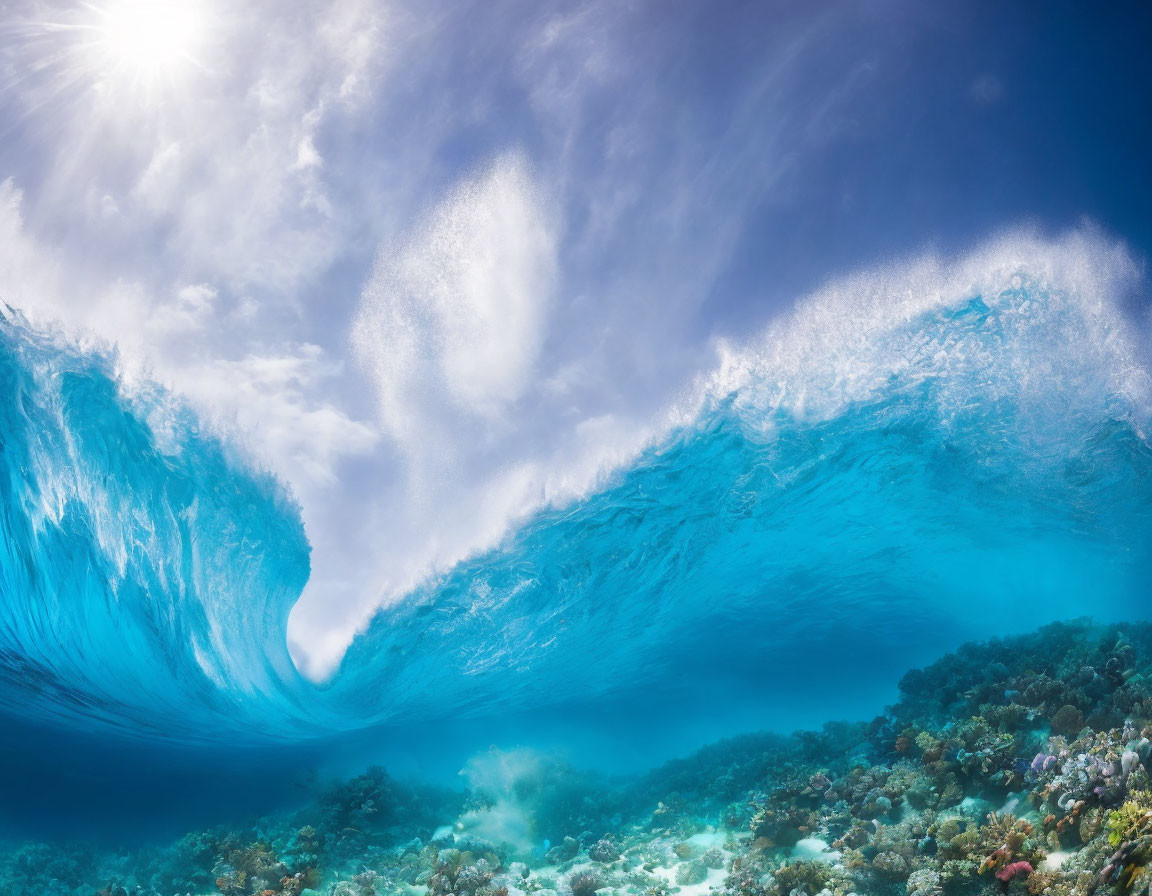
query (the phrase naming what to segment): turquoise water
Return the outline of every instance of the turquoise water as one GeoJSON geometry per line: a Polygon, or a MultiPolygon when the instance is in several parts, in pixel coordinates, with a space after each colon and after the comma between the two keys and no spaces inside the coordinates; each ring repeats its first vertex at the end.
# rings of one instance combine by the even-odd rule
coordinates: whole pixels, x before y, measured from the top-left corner
{"type": "Polygon", "coordinates": [[[204,823],[301,799],[319,775],[351,773],[370,761],[441,783],[478,750],[526,746],[562,752],[584,767],[634,772],[739,731],[816,727],[831,719],[867,719],[893,698],[902,673],[968,641],[1026,631],[1053,620],[1090,616],[1104,621],[1147,617],[1152,458],[1147,440],[1149,381],[1139,350],[1143,331],[1124,309],[1109,273],[1123,258],[1092,267],[1079,245],[1043,256],[1008,246],[950,268],[918,262],[901,273],[844,282],[811,299],[757,341],[728,352],[718,369],[691,386],[639,453],[609,468],[583,497],[541,510],[493,549],[429,580],[405,600],[381,611],[351,644],[333,679],[318,686],[297,674],[286,647],[287,616],[309,578],[309,548],[297,505],[272,476],[258,471],[163,388],[122,383],[113,358],[33,328],[11,309],[0,323],[0,526],[0,697],[7,822],[75,831],[204,823]]]}

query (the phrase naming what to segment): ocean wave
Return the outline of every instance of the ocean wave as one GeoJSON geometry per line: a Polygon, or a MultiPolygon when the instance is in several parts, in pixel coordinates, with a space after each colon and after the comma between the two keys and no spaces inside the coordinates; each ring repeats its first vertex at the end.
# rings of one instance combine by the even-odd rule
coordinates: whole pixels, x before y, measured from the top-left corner
{"type": "Polygon", "coordinates": [[[639,454],[596,478],[597,488],[577,499],[543,509],[493,549],[464,561],[381,610],[354,640],[332,682],[319,689],[299,678],[285,648],[286,617],[308,577],[308,547],[296,508],[271,477],[254,472],[163,389],[123,387],[110,356],[81,351],[9,314],[0,322],[2,543],[0,562],[0,692],[10,715],[182,740],[301,739],[383,723],[488,715],[616,696],[622,707],[686,685],[795,696],[835,679],[848,697],[964,639],[1030,629],[1047,620],[1090,614],[1102,619],[1146,616],[1152,472],[1148,433],[1150,378],[1140,350],[1143,331],[1123,308],[1141,273],[1126,251],[1096,235],[1079,233],[1058,241],[1011,235],[957,261],[919,258],[837,282],[802,302],[749,345],[722,347],[720,365],[690,387],[639,454]]]}
{"type": "Polygon", "coordinates": [[[254,716],[266,732],[276,713],[296,703],[298,681],[283,640],[287,615],[308,577],[309,551],[297,509],[272,476],[251,471],[220,440],[203,431],[192,412],[157,386],[128,389],[117,378],[114,355],[77,349],[59,336],[34,329],[11,309],[0,318],[0,488],[4,489],[0,517],[0,705],[26,720],[111,727],[125,733],[196,739],[236,734],[254,716]]]}
{"type": "Polygon", "coordinates": [[[582,500],[545,510],[492,551],[467,561],[381,613],[350,648],[331,693],[361,713],[381,711],[393,718],[481,712],[594,697],[627,688],[655,688],[688,676],[712,677],[731,689],[751,681],[779,691],[821,667],[866,680],[871,668],[952,647],[961,639],[1028,628],[1048,619],[1088,613],[1104,617],[1142,615],[1152,467],[1146,442],[1150,381],[1123,300],[1139,284],[1139,269],[1123,248],[1083,231],[1056,242],[1012,234],[954,262],[925,257],[843,280],[804,300],[750,346],[723,349],[721,365],[689,389],[649,447],[582,500]],[[385,706],[367,696],[386,682],[385,706]],[[795,674],[774,671],[793,662],[795,674]]]}

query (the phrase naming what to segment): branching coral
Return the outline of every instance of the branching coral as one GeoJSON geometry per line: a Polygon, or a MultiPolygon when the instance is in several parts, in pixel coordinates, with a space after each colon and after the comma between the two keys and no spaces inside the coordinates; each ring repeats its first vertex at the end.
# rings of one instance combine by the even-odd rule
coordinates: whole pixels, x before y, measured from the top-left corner
{"type": "Polygon", "coordinates": [[[1109,813],[1105,824],[1108,834],[1108,844],[1117,848],[1126,842],[1135,840],[1152,832],[1152,792],[1141,791],[1131,794],[1128,800],[1115,810],[1109,813]]]}

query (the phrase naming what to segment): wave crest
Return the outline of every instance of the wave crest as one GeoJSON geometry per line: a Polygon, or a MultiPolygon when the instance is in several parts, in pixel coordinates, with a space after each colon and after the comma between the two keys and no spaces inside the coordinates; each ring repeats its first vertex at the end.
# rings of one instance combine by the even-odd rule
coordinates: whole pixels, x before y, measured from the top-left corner
{"type": "Polygon", "coordinates": [[[724,347],[719,367],[694,385],[643,449],[579,499],[543,509],[496,548],[459,564],[380,612],[354,640],[330,686],[318,690],[298,678],[284,645],[287,614],[308,576],[308,548],[297,510],[269,477],[253,473],[159,388],[125,395],[109,359],[36,332],[11,313],[0,322],[2,544],[0,565],[0,696],[26,718],[100,725],[188,740],[251,735],[299,738],[382,723],[502,713],[614,696],[619,707],[659,704],[660,695],[742,690],[767,725],[791,724],[804,701],[822,694],[822,716],[858,712],[863,698],[900,671],[968,639],[1032,628],[1044,621],[1089,613],[1103,619],[1145,616],[1145,584],[1152,571],[1152,454],[1146,441],[1150,389],[1138,328],[1122,310],[1141,273],[1123,248],[1081,232],[1056,243],[1014,235],[954,263],[928,257],[840,281],[808,299],[745,348],[724,347]],[[844,705],[827,705],[830,686],[844,705]]]}
{"type": "Polygon", "coordinates": [[[112,356],[77,350],[58,337],[34,330],[12,311],[0,318],[0,488],[4,489],[0,514],[0,690],[3,704],[26,718],[83,725],[110,725],[122,731],[197,738],[235,732],[247,718],[266,721],[294,699],[295,674],[284,641],[287,614],[308,577],[308,548],[297,510],[271,476],[252,473],[217,439],[203,431],[192,413],[158,387],[143,387],[131,394],[119,385],[112,356]]]}

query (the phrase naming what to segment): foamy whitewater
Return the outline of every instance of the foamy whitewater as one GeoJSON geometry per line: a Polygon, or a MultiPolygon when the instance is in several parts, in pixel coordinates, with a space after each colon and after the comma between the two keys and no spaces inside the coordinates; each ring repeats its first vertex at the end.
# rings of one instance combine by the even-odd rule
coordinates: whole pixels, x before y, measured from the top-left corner
{"type": "Polygon", "coordinates": [[[119,381],[114,356],[76,349],[65,335],[34,329],[13,309],[0,322],[0,694],[9,744],[38,742],[61,752],[77,737],[113,776],[121,743],[143,741],[153,762],[168,749],[188,755],[301,749],[342,733],[386,729],[393,754],[417,751],[438,725],[472,726],[475,745],[531,739],[532,716],[577,719],[604,751],[645,741],[643,732],[678,726],[678,741],[641,748],[650,761],[748,726],[783,731],[837,717],[865,718],[891,699],[901,673],[967,641],[1027,631],[1051,620],[1088,616],[1104,621],[1147,617],[1152,496],[1146,325],[1126,311],[1141,274],[1125,250],[1092,233],[1052,241],[1012,234],[958,260],[917,257],[835,283],[807,298],[749,345],[723,347],[720,366],[691,386],[628,464],[599,471],[587,492],[544,508],[490,550],[430,579],[402,601],[382,609],[353,641],[332,681],[317,686],[297,674],[286,648],[287,616],[309,578],[309,547],[296,505],[277,481],[202,427],[176,396],[119,381]]]}

